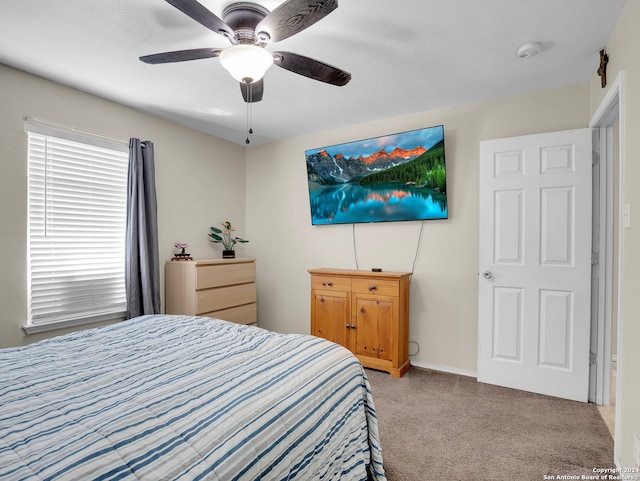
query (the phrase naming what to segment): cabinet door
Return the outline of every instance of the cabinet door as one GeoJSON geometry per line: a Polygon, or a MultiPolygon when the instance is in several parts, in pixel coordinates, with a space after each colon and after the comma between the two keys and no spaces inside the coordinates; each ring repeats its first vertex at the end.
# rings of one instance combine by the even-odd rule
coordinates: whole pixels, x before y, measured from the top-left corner
{"type": "Polygon", "coordinates": [[[387,360],[393,360],[394,342],[398,343],[394,329],[397,324],[397,311],[398,300],[394,297],[382,297],[358,295],[354,295],[355,339],[355,350],[358,355],[387,360]]]}
{"type": "Polygon", "coordinates": [[[350,318],[350,300],[349,293],[345,292],[331,292],[312,290],[312,334],[342,345],[351,350],[349,335],[351,330],[346,327],[350,318]]]}

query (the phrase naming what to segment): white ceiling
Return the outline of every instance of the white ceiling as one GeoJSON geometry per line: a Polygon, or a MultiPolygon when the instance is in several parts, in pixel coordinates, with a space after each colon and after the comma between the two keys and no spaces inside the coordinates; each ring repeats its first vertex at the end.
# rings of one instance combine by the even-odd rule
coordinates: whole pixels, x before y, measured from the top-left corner
{"type": "MultiPolygon", "coordinates": [[[[625,1],[621,0],[342,0],[338,9],[308,29],[266,49],[288,51],[311,57],[351,72],[353,80],[344,87],[330,86],[274,66],[266,73],[263,101],[253,104],[253,145],[328,129],[469,102],[573,84],[589,80],[599,64],[599,50],[605,47],[625,1]],[[515,54],[524,42],[536,41],[542,45],[542,53],[524,61],[515,54]]],[[[0,7],[0,62],[99,96],[104,97],[243,145],[246,137],[246,108],[237,82],[213,59],[158,65],[140,63],[138,56],[160,52],[203,47],[225,48],[230,44],[221,36],[213,33],[162,0],[2,0],[0,7]]],[[[200,0],[202,4],[218,16],[231,1],[200,0]]],[[[272,11],[283,0],[255,0],[272,11]]]]}

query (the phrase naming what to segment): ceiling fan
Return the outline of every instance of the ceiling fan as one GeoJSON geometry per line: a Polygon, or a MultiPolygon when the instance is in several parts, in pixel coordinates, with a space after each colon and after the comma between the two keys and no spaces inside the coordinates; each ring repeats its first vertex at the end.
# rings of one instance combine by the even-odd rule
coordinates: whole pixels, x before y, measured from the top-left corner
{"type": "Polygon", "coordinates": [[[218,57],[221,63],[240,84],[242,95],[246,103],[262,101],[264,87],[263,76],[268,68],[273,64],[290,71],[319,81],[338,86],[344,86],[351,80],[351,74],[343,70],[317,60],[294,53],[280,51],[268,52],[264,47],[270,43],[285,39],[307,28],[326,16],[338,7],[337,0],[287,0],[270,12],[260,5],[250,2],[238,2],[228,5],[223,11],[221,19],[214,14],[196,0],[165,0],[170,4],[212,31],[221,35],[228,39],[232,45],[224,49],[216,48],[204,48],[167,52],[138,57],[143,63],[158,64],[218,57]]]}

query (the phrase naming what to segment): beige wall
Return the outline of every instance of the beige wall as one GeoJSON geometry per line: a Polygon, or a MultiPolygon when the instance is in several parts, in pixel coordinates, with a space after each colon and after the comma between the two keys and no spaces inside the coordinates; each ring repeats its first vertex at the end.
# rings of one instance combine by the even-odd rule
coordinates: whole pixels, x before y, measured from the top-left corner
{"type": "Polygon", "coordinates": [[[229,219],[244,233],[245,213],[244,193],[245,177],[244,148],[131,109],[4,66],[0,64],[0,242],[3,259],[0,277],[0,347],[19,345],[62,332],[56,331],[41,335],[26,336],[21,328],[26,321],[26,264],[27,206],[26,136],[23,130],[23,116],[29,116],[127,141],[131,136],[153,141],[155,146],[160,256],[162,270],[165,260],[171,259],[174,241],[189,242],[191,254],[199,258],[221,257],[219,245],[210,243],[207,236],[211,225],[229,219]]]}
{"type": "MultiPolygon", "coordinates": [[[[251,242],[239,248],[241,254],[258,257],[259,323],[278,332],[309,332],[309,281],[306,269],[319,266],[355,268],[353,238],[354,233],[360,269],[412,270],[420,223],[404,223],[311,227],[304,157],[305,149],[438,124],[445,124],[450,220],[426,222],[411,289],[410,349],[414,363],[467,373],[476,372],[477,327],[478,147],[480,140],[584,127],[607,91],[600,89],[597,77],[591,83],[427,112],[323,132],[247,149],[118,105],[0,65],[0,241],[5,253],[0,283],[0,347],[18,345],[38,338],[24,335],[20,327],[26,321],[26,162],[26,141],[21,118],[28,115],[122,139],[133,136],[155,141],[156,157],[161,261],[170,258],[174,240],[188,241],[195,258],[219,257],[219,246],[207,243],[208,226],[229,218],[251,242]]],[[[617,456],[621,466],[633,466],[633,435],[640,432],[640,349],[640,300],[634,290],[640,283],[640,244],[635,223],[624,231],[623,290],[619,377],[617,456]]],[[[622,68],[625,72],[624,180],[625,200],[633,209],[640,209],[640,193],[633,184],[640,174],[640,165],[635,159],[640,148],[640,62],[637,57],[640,38],[634,31],[640,19],[640,2],[629,1],[607,47],[610,55],[609,76],[611,81],[622,68]]]]}
{"type": "Polygon", "coordinates": [[[249,251],[258,259],[259,321],[263,327],[282,332],[309,333],[309,278],[306,270],[315,267],[355,268],[353,241],[354,230],[360,269],[380,267],[386,270],[411,271],[420,229],[420,222],[330,226],[311,226],[306,178],[305,150],[350,141],[444,123],[450,219],[426,222],[411,285],[410,329],[411,353],[419,352],[411,361],[426,366],[443,367],[454,372],[475,373],[477,352],[478,250],[478,161],[480,140],[583,127],[588,125],[589,85],[581,85],[433,111],[323,132],[247,149],[247,236],[254,241],[249,251]]]}
{"type": "MultiPolygon", "coordinates": [[[[640,163],[638,157],[640,149],[640,59],[637,55],[640,50],[640,36],[637,31],[640,20],[640,1],[628,0],[615,29],[606,47],[610,60],[607,71],[609,86],[623,70],[623,95],[622,102],[623,118],[623,156],[622,161],[624,198],[623,202],[631,206],[631,227],[622,230],[623,242],[622,264],[623,268],[621,292],[622,300],[618,352],[618,382],[620,386],[619,396],[616,400],[617,417],[616,434],[616,457],[621,466],[634,467],[638,461],[634,456],[634,436],[640,436],[640,298],[637,292],[640,284],[640,192],[636,184],[640,179],[640,163]]],[[[601,89],[599,77],[594,76],[590,88],[591,110],[593,114],[609,89],[601,89]]]]}

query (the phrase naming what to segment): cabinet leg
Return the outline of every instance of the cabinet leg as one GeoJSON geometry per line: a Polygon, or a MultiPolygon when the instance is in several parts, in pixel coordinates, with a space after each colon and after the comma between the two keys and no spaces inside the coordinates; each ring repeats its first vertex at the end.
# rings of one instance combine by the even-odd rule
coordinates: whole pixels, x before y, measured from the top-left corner
{"type": "Polygon", "coordinates": [[[410,361],[408,360],[399,368],[391,368],[389,369],[389,373],[392,377],[396,378],[400,378],[408,371],[411,366],[410,361]]]}

